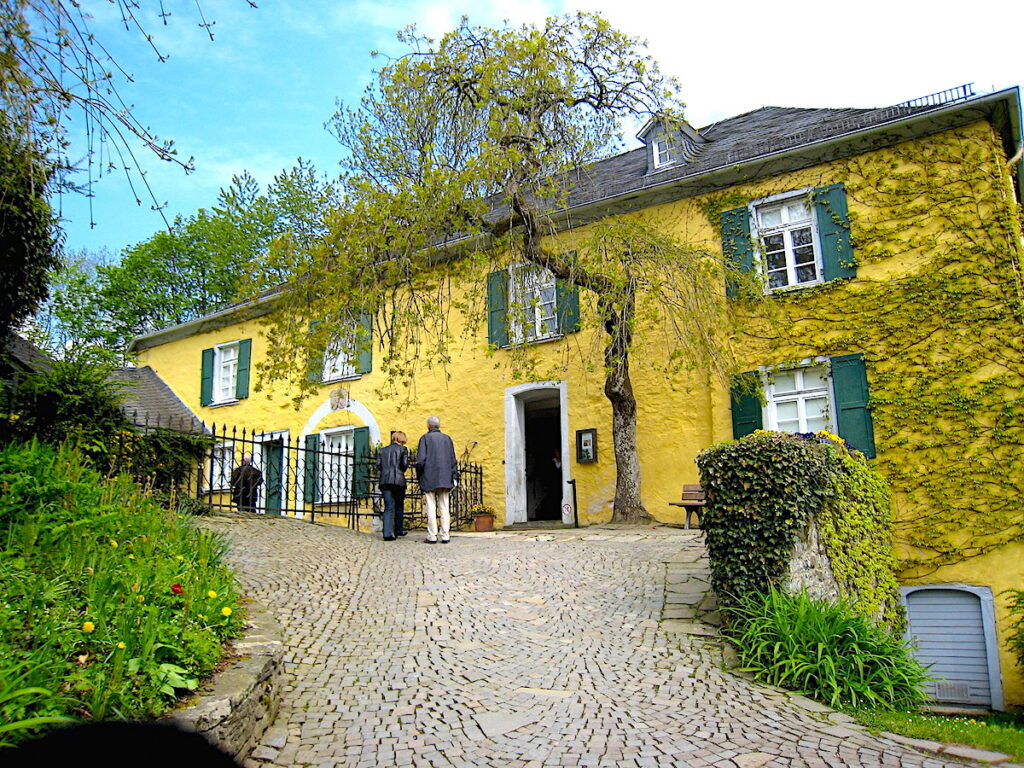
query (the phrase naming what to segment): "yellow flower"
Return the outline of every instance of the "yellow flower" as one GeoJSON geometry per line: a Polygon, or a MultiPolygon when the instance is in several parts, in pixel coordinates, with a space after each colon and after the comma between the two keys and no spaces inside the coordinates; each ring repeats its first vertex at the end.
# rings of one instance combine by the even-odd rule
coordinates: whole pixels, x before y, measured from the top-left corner
{"type": "Polygon", "coordinates": [[[145,598],[142,594],[138,594],[137,596],[136,594],[136,600],[139,604],[143,602],[145,598]]]}
{"type": "Polygon", "coordinates": [[[207,617],[203,614],[202,615],[201,613],[197,615],[197,618],[202,621],[205,621],[207,617]]]}
{"type": "Polygon", "coordinates": [[[134,558],[136,557],[132,554],[127,555],[127,559],[132,560],[136,559],[134,558]]]}
{"type": "Polygon", "coordinates": [[[185,559],[184,556],[181,555],[177,555],[175,560],[182,561],[185,559]]]}
{"type": "Polygon", "coordinates": [[[95,626],[93,622],[89,621],[85,621],[82,626],[82,631],[85,633],[91,633],[95,630],[95,626]]]}
{"type": "Polygon", "coordinates": [[[222,615],[226,617],[230,616],[232,612],[231,608],[227,606],[226,606],[221,609],[221,611],[222,615]]]}
{"type": "Polygon", "coordinates": [[[214,599],[218,597],[218,593],[217,592],[213,590],[209,590],[207,594],[210,599],[214,599]]]}
{"type": "Polygon", "coordinates": [[[126,644],[122,641],[119,641],[116,645],[117,648],[122,650],[126,648],[126,644]]]}
{"type": "Polygon", "coordinates": [[[115,540],[110,540],[110,542],[109,542],[111,547],[116,548],[118,547],[118,542],[115,540]]]}

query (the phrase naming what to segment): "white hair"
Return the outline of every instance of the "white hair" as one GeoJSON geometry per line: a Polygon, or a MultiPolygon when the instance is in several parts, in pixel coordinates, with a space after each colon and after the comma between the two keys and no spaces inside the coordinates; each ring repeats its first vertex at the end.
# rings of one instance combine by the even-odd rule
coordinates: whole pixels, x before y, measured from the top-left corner
{"type": "Polygon", "coordinates": [[[429,416],[427,419],[427,423],[428,427],[436,428],[440,428],[440,419],[436,416],[429,416]]]}

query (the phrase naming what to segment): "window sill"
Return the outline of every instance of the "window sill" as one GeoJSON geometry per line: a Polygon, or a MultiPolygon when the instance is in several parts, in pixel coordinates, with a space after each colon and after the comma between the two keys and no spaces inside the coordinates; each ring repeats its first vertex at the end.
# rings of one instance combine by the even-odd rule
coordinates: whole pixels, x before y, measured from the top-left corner
{"type": "Polygon", "coordinates": [[[205,407],[212,408],[218,408],[230,406],[238,404],[241,401],[237,399],[233,399],[231,400],[211,403],[205,407]]]}
{"type": "Polygon", "coordinates": [[[359,380],[364,374],[360,373],[356,373],[351,375],[336,378],[326,379],[320,379],[320,385],[332,384],[342,382],[359,380]]]}
{"type": "Polygon", "coordinates": [[[547,336],[516,342],[512,342],[501,347],[503,349],[512,349],[521,347],[548,343],[558,341],[565,338],[565,334],[560,333],[547,336]]]}

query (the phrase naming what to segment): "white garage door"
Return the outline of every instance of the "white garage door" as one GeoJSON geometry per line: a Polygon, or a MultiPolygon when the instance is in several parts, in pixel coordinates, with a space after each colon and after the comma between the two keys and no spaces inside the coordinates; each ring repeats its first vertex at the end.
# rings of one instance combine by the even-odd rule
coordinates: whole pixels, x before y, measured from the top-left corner
{"type": "Polygon", "coordinates": [[[977,595],[964,590],[943,588],[917,589],[906,594],[909,634],[916,645],[915,655],[923,664],[930,665],[930,673],[936,679],[925,688],[930,698],[941,703],[986,707],[992,706],[991,685],[981,602],[977,595]]]}

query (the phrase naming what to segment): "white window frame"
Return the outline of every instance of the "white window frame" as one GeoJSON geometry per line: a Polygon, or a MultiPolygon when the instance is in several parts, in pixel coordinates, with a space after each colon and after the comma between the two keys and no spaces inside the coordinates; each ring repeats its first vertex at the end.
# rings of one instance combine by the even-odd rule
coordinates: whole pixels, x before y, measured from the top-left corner
{"type": "Polygon", "coordinates": [[[676,148],[671,142],[668,136],[663,132],[658,132],[652,138],[651,144],[653,156],[653,168],[657,169],[669,166],[675,164],[677,160],[675,153],[676,148]]]}
{"type": "MultiPolygon", "coordinates": [[[[830,362],[828,357],[816,357],[802,360],[797,364],[778,367],[761,369],[762,383],[765,396],[765,403],[762,410],[762,422],[768,430],[779,431],[776,404],[784,402],[797,402],[801,428],[805,425],[805,414],[804,403],[813,397],[818,397],[823,391],[826,397],[826,407],[825,411],[826,423],[824,429],[834,434],[838,434],[836,416],[834,386],[830,362]],[[812,368],[820,368],[824,370],[827,383],[826,388],[804,389],[784,393],[777,398],[774,391],[774,374],[796,372],[802,376],[802,371],[812,368]]],[[[811,430],[800,428],[799,433],[805,433],[811,430]]]]}
{"type": "Polygon", "coordinates": [[[324,353],[321,370],[321,381],[325,383],[347,380],[356,378],[360,375],[356,372],[356,361],[344,348],[344,342],[340,339],[334,338],[328,345],[324,353]]]}
{"type": "Polygon", "coordinates": [[[351,488],[354,471],[354,424],[320,430],[320,460],[317,481],[319,487],[318,504],[327,505],[344,503],[351,500],[351,488]],[[340,468],[346,481],[339,487],[330,483],[330,478],[340,468]],[[325,455],[332,452],[347,453],[348,455],[338,459],[325,455]],[[342,444],[341,449],[331,444],[336,441],[342,444]],[[338,461],[337,465],[328,463],[329,459],[338,461]],[[343,447],[347,443],[348,449],[343,447]]]}
{"type": "Polygon", "coordinates": [[[534,343],[559,338],[563,335],[559,326],[557,280],[549,270],[527,263],[512,265],[509,269],[509,290],[510,302],[508,310],[511,314],[510,339],[513,344],[534,343]],[[553,313],[549,315],[541,315],[541,292],[548,288],[553,292],[553,313]],[[545,331],[542,324],[550,318],[548,327],[545,331]],[[526,329],[532,325],[532,335],[526,333],[526,329]]]}
{"type": "Polygon", "coordinates": [[[757,269],[764,279],[764,290],[766,294],[796,290],[824,283],[823,261],[815,206],[811,199],[813,188],[803,189],[781,193],[753,201],[747,205],[757,269]],[[763,209],[795,199],[805,199],[810,214],[809,219],[816,277],[813,281],[796,282],[796,262],[792,251],[791,232],[801,227],[788,224],[767,228],[760,227],[759,213],[763,209]],[[785,286],[771,288],[766,257],[763,246],[763,237],[782,232],[785,246],[787,278],[790,282],[785,286]]]}
{"type": "Polygon", "coordinates": [[[237,402],[236,392],[238,376],[238,366],[241,340],[236,340],[214,346],[212,401],[210,405],[223,405],[237,402]],[[230,377],[230,383],[225,382],[224,369],[227,365],[233,363],[234,368],[233,373],[230,377]],[[225,359],[226,354],[229,350],[233,350],[235,356],[229,360],[225,359]]]}
{"type": "Polygon", "coordinates": [[[231,474],[234,468],[234,460],[235,448],[233,442],[226,442],[215,445],[210,453],[211,469],[209,477],[210,484],[209,491],[229,491],[231,486],[231,474]]]}

